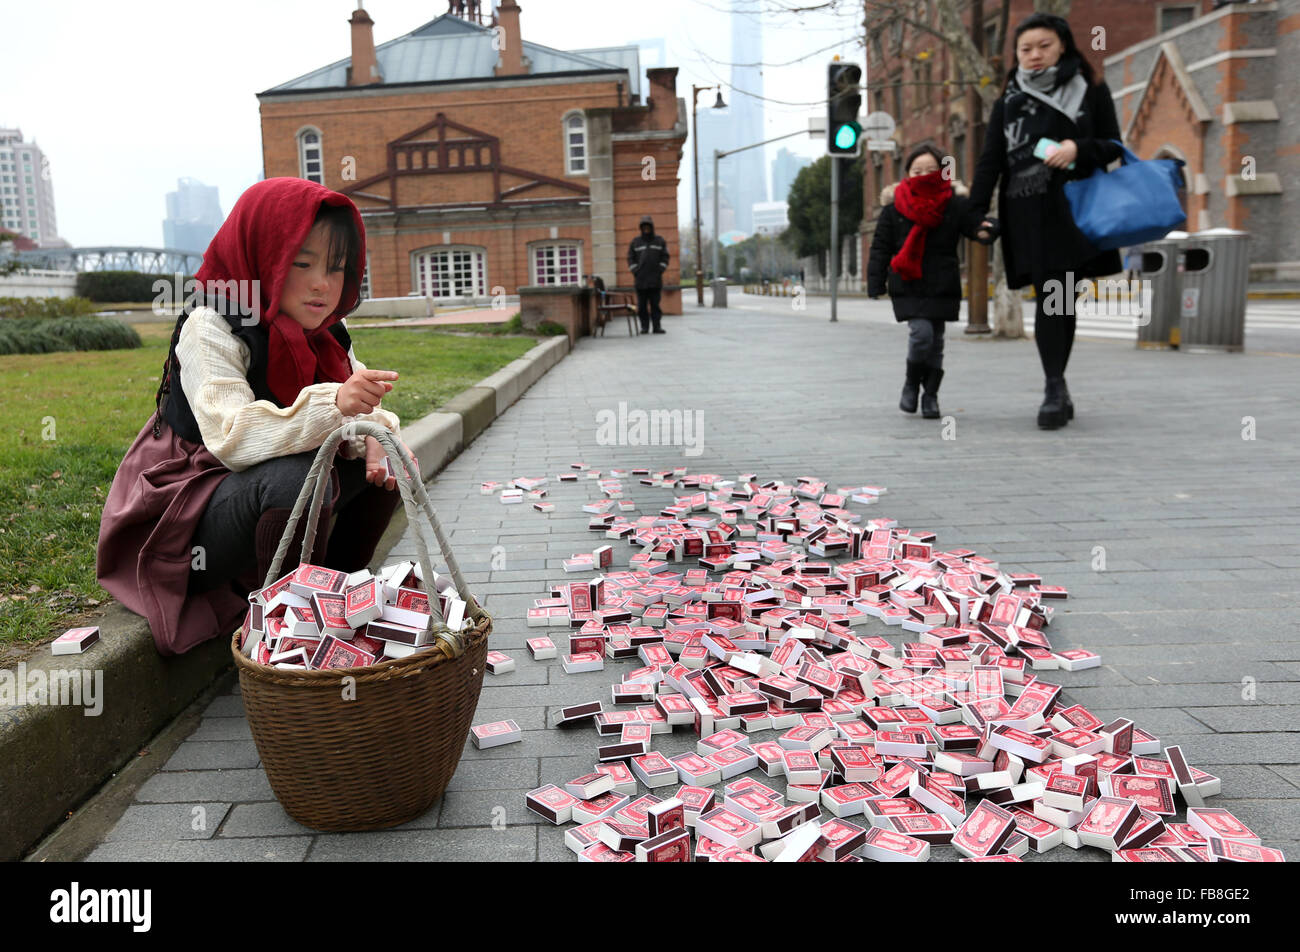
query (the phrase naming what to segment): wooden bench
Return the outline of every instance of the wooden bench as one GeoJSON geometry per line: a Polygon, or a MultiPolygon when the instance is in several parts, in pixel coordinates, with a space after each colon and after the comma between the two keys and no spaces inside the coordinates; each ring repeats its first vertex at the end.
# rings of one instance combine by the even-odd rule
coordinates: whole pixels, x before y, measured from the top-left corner
{"type": "Polygon", "coordinates": [[[597,294],[595,328],[601,336],[605,336],[605,327],[608,322],[621,316],[626,318],[630,337],[639,334],[638,315],[636,305],[631,295],[625,292],[611,292],[606,290],[603,279],[593,276],[592,285],[597,294]]]}

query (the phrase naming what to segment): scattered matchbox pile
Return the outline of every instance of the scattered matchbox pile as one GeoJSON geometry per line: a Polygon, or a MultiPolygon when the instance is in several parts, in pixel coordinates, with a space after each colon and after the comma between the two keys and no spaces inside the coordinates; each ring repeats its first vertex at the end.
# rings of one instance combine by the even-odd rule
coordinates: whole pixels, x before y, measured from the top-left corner
{"type": "MultiPolygon", "coordinates": [[[[406,560],[383,568],[377,576],[366,570],[350,573],[304,563],[271,585],[249,595],[250,606],[241,633],[242,652],[256,663],[282,668],[315,670],[362,667],[386,660],[405,657],[433,645],[435,637],[428,592],[436,592],[443,618],[451,631],[463,631],[468,626],[467,605],[454,588],[451,577],[437,576],[426,586],[420,565],[406,560]]],[[[512,668],[514,661],[502,655],[512,668]]]]}
{"type": "MultiPolygon", "coordinates": [[[[952,846],[968,861],[1014,862],[1031,852],[1095,847],[1122,862],[1282,861],[1283,857],[1227,810],[1205,806],[1220,790],[1220,781],[1125,718],[1106,721],[1062,699],[1060,686],[1041,680],[1040,671],[1094,668],[1101,658],[1088,650],[1054,650],[1046,634],[1055,602],[1068,594],[1031,573],[1010,574],[970,550],[939,550],[933,533],[863,517],[846,506],[876,503],[883,487],[830,488],[812,477],[760,483],[752,473],[730,480],[680,471],[611,470],[610,487],[626,476],[684,493],[657,514],[628,519],[596,502],[590,528],[638,547],[625,572],[606,565],[595,579],[557,584],[527,612],[527,625],[551,630],[527,641],[534,659],[555,658],[575,677],[625,659],[630,666],[608,698],[562,708],[555,727],[596,728],[598,747],[591,772],[528,792],[526,807],[554,824],[573,824],[564,839],[581,861],[915,862],[929,859],[931,845],[952,846]],[[655,736],[681,727],[695,731],[696,751],[670,758],[652,748],[655,736]],[[901,646],[865,630],[869,617],[902,630],[901,646]]],[[[573,477],[601,478],[575,463],[573,477]]]]}

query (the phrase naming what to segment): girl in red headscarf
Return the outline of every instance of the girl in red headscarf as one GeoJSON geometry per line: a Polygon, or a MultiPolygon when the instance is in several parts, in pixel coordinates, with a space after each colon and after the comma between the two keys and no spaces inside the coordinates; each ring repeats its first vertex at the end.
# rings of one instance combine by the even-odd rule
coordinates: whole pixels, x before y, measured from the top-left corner
{"type": "MultiPolygon", "coordinates": [[[[367,368],[355,357],[343,318],[357,306],[365,259],[365,235],[360,213],[346,196],[298,178],[272,178],[247,189],[208,247],[196,278],[202,292],[186,302],[175,327],[156,400],[157,411],[139,433],[117,471],[103,511],[97,555],[98,582],[128,608],[147,618],[160,653],[178,655],[209,639],[233,633],[247,611],[247,592],[262,585],[311,463],[326,437],[347,421],[368,420],[399,434],[399,418],[379,405],[399,374],[367,368]]],[[[322,509],[312,563],[352,572],[367,566],[400,497],[394,479],[385,477],[382,449],[375,439],[343,440],[322,509]]],[[[304,514],[282,571],[296,566],[307,521],[304,514]]]]}
{"type": "Polygon", "coordinates": [[[920,401],[923,418],[939,418],[937,394],[942,377],[945,323],[958,319],[962,292],[957,246],[962,235],[989,244],[997,234],[996,221],[989,221],[991,237],[978,235],[981,219],[960,182],[953,183],[949,160],[935,147],[927,145],[914,150],[904,165],[906,178],[882,190],[881,205],[868,258],[868,294],[875,299],[888,291],[897,321],[910,324],[905,383],[900,400],[900,410],[915,414],[922,384],[926,390],[920,401]]]}

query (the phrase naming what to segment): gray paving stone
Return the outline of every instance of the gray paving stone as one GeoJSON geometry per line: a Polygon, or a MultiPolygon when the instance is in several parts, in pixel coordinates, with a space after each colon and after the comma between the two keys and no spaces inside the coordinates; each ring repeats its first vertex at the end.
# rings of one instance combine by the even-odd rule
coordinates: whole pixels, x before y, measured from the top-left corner
{"type": "Polygon", "coordinates": [[[545,820],[525,807],[525,798],[529,788],[515,790],[463,791],[449,791],[442,799],[442,810],[438,822],[439,829],[469,827],[490,827],[494,830],[502,824],[513,826],[546,824],[545,820]]]}
{"type": "Polygon", "coordinates": [[[153,841],[191,840],[208,839],[214,835],[232,804],[207,802],[188,804],[137,804],[130,806],[105,838],[105,842],[148,840],[153,841]]]}
{"type": "Polygon", "coordinates": [[[181,745],[162,768],[167,771],[251,768],[258,765],[259,759],[255,744],[251,741],[187,741],[181,745]]]}
{"type": "Polygon", "coordinates": [[[534,861],[537,856],[537,839],[533,827],[520,825],[498,830],[462,829],[458,830],[386,831],[379,832],[317,835],[314,846],[308,860],[312,862],[523,862],[534,861]]]}
{"type": "Polygon", "coordinates": [[[189,803],[212,799],[234,802],[244,802],[274,800],[274,795],[264,772],[260,769],[237,769],[233,770],[205,770],[182,772],[159,772],[150,777],[136,793],[136,801],[146,803],[189,803]]]}
{"type": "Polygon", "coordinates": [[[532,789],[538,786],[538,764],[536,756],[521,758],[486,760],[463,759],[447,788],[448,792],[485,790],[532,789]]]}
{"type": "Polygon", "coordinates": [[[1300,727],[1300,705],[1277,705],[1265,706],[1257,704],[1249,706],[1235,707],[1190,708],[1188,712],[1217,732],[1293,731],[1300,727]]]}
{"type": "Polygon", "coordinates": [[[1271,767],[1254,764],[1222,764],[1215,767],[1213,772],[1222,780],[1222,800],[1246,799],[1283,799],[1292,800],[1300,795],[1300,785],[1288,779],[1280,772],[1284,767],[1271,767]]]}
{"type": "Polygon", "coordinates": [[[246,719],[233,717],[214,717],[204,717],[199,726],[187,740],[196,742],[217,741],[252,741],[251,729],[246,719]]]}
{"type": "Polygon", "coordinates": [[[214,698],[204,712],[205,717],[229,716],[234,717],[245,717],[245,712],[242,697],[237,694],[233,695],[224,695],[214,698]]]}
{"type": "Polygon", "coordinates": [[[278,801],[243,804],[234,805],[219,832],[220,838],[266,837],[314,835],[315,831],[290,818],[278,801]]]}
{"type": "Polygon", "coordinates": [[[1213,772],[1207,765],[1248,762],[1263,764],[1300,764],[1300,732],[1269,732],[1242,734],[1172,734],[1160,739],[1165,745],[1180,744],[1193,763],[1213,772]]]}
{"type": "Polygon", "coordinates": [[[161,842],[157,841],[129,841],[105,843],[97,847],[87,858],[88,862],[298,862],[305,858],[312,839],[305,837],[278,837],[263,839],[244,839],[161,842]]]}

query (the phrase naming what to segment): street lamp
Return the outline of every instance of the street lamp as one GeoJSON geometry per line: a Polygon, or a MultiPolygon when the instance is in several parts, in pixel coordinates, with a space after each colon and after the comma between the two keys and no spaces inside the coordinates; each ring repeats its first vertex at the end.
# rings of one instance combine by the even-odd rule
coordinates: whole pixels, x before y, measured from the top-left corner
{"type": "MultiPolygon", "coordinates": [[[[696,253],[696,274],[697,304],[702,307],[704,303],[702,271],[702,252],[698,150],[698,141],[699,137],[697,105],[699,92],[711,89],[718,89],[714,109],[725,109],[726,105],[721,94],[720,85],[700,86],[692,85],[692,116],[694,128],[694,140],[693,144],[694,162],[696,253]]],[[[715,221],[715,239],[716,241],[717,222],[715,221]]],[[[715,179],[714,186],[716,192],[717,184],[715,179]]]]}

